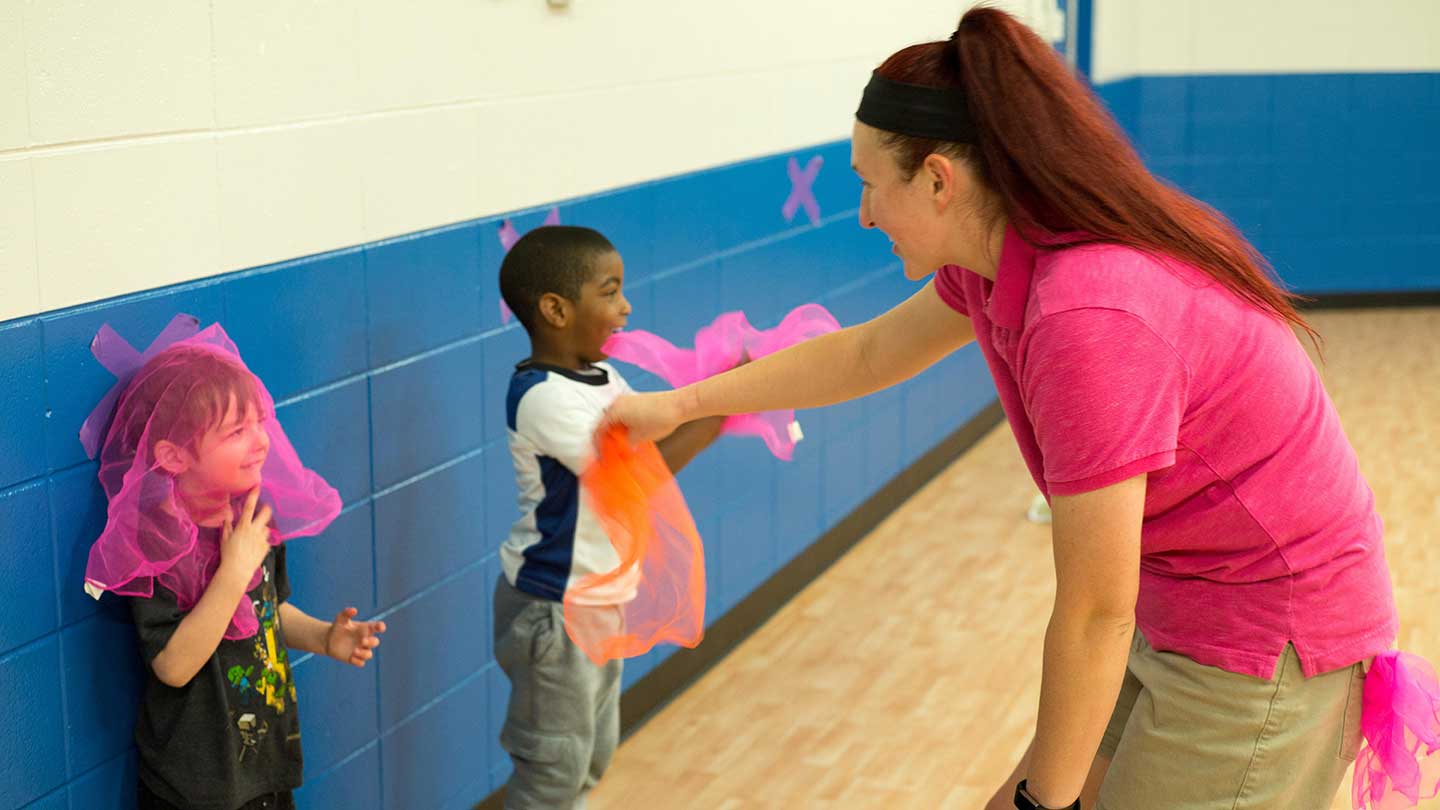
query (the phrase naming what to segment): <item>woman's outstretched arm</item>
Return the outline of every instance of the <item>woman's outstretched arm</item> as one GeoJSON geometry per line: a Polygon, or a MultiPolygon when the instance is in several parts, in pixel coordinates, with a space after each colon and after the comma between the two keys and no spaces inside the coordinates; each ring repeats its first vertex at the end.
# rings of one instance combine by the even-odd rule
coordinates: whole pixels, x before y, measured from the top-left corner
{"type": "Polygon", "coordinates": [[[705,417],[772,410],[813,408],[851,400],[909,379],[974,338],[971,321],[945,304],[931,282],[909,299],[871,321],[822,336],[753,361],[728,372],[673,391],[620,397],[611,407],[607,421],[626,425],[637,440],[656,439],[668,435],[680,424],[705,417]]]}

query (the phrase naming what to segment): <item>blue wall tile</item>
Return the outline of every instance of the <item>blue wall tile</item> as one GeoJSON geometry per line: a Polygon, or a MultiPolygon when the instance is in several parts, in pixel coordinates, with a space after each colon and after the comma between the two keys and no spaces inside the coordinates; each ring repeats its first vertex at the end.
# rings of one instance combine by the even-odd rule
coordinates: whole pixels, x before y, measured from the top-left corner
{"type": "Polygon", "coordinates": [[[723,436],[705,452],[713,456],[719,475],[720,489],[714,493],[697,493],[696,497],[711,497],[722,503],[735,504],[763,498],[773,493],[776,475],[772,456],[763,442],[756,436],[723,436]]]}
{"type": "Polygon", "coordinates": [[[381,727],[386,733],[421,707],[483,668],[491,658],[490,602],[482,596],[489,593],[484,565],[475,565],[429,591],[386,616],[387,633],[382,652],[376,657],[380,664],[380,707],[381,727]],[[437,639],[443,641],[444,655],[435,655],[437,639]]]}
{"type": "Polygon", "coordinates": [[[391,240],[365,248],[364,255],[372,365],[382,366],[479,332],[482,323],[482,284],[494,283],[481,265],[482,226],[471,223],[391,240]]]}
{"type": "Polygon", "coordinates": [[[344,503],[352,504],[370,494],[371,480],[369,388],[366,380],[358,379],[312,395],[304,396],[277,408],[277,417],[303,463],[323,476],[340,494],[344,503]]]}
{"type": "Polygon", "coordinates": [[[450,799],[461,786],[470,785],[488,764],[482,760],[483,748],[456,743],[473,739],[476,729],[483,728],[486,722],[487,690],[486,678],[481,674],[471,679],[404,725],[388,733],[381,741],[381,765],[384,775],[385,806],[389,808],[412,807],[435,807],[450,799]]]}
{"type": "Polygon", "coordinates": [[[751,324],[759,328],[767,328],[777,323],[782,315],[781,300],[773,287],[785,274],[795,272],[796,268],[787,266],[783,250],[773,244],[720,259],[721,295],[720,300],[722,311],[743,311],[751,324]]]}
{"type": "Polygon", "coordinates": [[[1148,161],[1187,156],[1190,152],[1190,133],[1187,119],[1182,116],[1149,114],[1138,119],[1137,128],[1143,157],[1148,161]]]}
{"type": "Polygon", "coordinates": [[[707,186],[709,179],[706,174],[695,174],[658,184],[651,193],[652,205],[647,218],[651,223],[651,259],[657,273],[701,260],[712,255],[717,249],[716,222],[718,207],[723,204],[707,186]]]}
{"type": "Polygon", "coordinates": [[[375,532],[378,598],[382,604],[393,604],[489,553],[484,538],[484,457],[476,455],[377,498],[375,502],[375,532]]]}
{"type": "Polygon", "coordinates": [[[791,189],[785,166],[788,155],[779,158],[758,160],[720,169],[706,175],[703,182],[704,190],[711,202],[717,250],[723,251],[808,223],[803,212],[799,213],[795,222],[787,223],[782,216],[781,209],[791,189]]]}
{"type": "Polygon", "coordinates": [[[862,502],[864,494],[864,436],[858,433],[844,433],[827,437],[823,464],[822,497],[825,524],[830,525],[837,523],[862,502]]]}
{"type": "Polygon", "coordinates": [[[1187,77],[1182,80],[1187,82],[1188,87],[1190,116],[1197,119],[1220,118],[1243,118],[1255,120],[1265,119],[1271,112],[1273,96],[1275,92],[1276,77],[1264,75],[1212,75],[1187,77]]]}
{"type": "MultiPolygon", "coordinates": [[[[24,810],[69,810],[72,806],[69,800],[70,789],[60,788],[33,802],[24,806],[24,810]]],[[[123,809],[126,805],[122,803],[117,806],[123,809]]]]}
{"type": "Polygon", "coordinates": [[[865,437],[865,484],[867,492],[872,492],[884,486],[899,472],[904,433],[902,428],[903,406],[902,392],[896,388],[867,397],[866,405],[867,411],[865,437]]]}
{"type": "Polygon", "coordinates": [[[775,497],[775,523],[777,562],[783,565],[818,539],[822,532],[820,480],[820,467],[818,453],[805,453],[817,450],[813,444],[802,443],[798,448],[795,459],[783,466],[776,478],[775,497]]]}
{"type": "Polygon", "coordinates": [[[136,806],[138,785],[136,752],[132,747],[124,754],[77,778],[68,786],[68,810],[89,810],[93,808],[113,808],[117,810],[130,810],[136,806]]]}
{"type": "Polygon", "coordinates": [[[1135,107],[1132,112],[1139,117],[1154,116],[1168,116],[1185,117],[1189,111],[1191,102],[1190,77],[1172,76],[1170,77],[1146,77],[1129,80],[1135,96],[1135,107]]]}
{"type": "Polygon", "coordinates": [[[719,262],[706,262],[655,280],[653,284],[653,301],[661,303],[653,309],[651,330],[677,346],[692,348],[694,335],[699,328],[707,324],[724,311],[720,301],[721,275],[719,262]]]}
{"type": "Polygon", "coordinates": [[[292,593],[290,601],[316,617],[328,620],[345,607],[356,607],[362,618],[372,615],[376,609],[371,503],[364,503],[343,511],[329,527],[318,536],[292,539],[286,543],[287,574],[290,580],[292,593]]]}
{"type": "Polygon", "coordinates": [[[480,416],[483,408],[483,440],[488,443],[506,439],[508,435],[505,410],[508,387],[516,365],[530,355],[529,335],[512,320],[512,327],[486,336],[483,340],[483,377],[475,378],[483,381],[483,396],[473,404],[475,414],[480,416]]]}
{"type": "Polygon", "coordinates": [[[250,369],[262,380],[278,404],[301,391],[323,385],[364,370],[368,364],[362,251],[354,249],[280,264],[234,278],[225,284],[226,327],[250,369]]]}
{"type": "Polygon", "coordinates": [[[106,599],[98,614],[65,629],[61,634],[70,773],[81,773],[121,754],[131,746],[144,674],[127,600],[106,599]]]}
{"type": "Polygon", "coordinates": [[[7,392],[0,400],[0,489],[45,472],[45,393],[41,327],[38,320],[27,320],[0,327],[0,390],[7,392]]]}
{"type": "Polygon", "coordinates": [[[52,637],[0,659],[0,704],[7,707],[7,732],[0,736],[0,807],[18,807],[43,796],[63,784],[66,777],[66,737],[63,731],[59,647],[58,641],[52,637]]]}
{"type": "Polygon", "coordinates": [[[372,743],[368,748],[354,758],[313,778],[307,777],[304,784],[296,794],[296,806],[305,810],[331,810],[336,807],[348,810],[379,810],[387,805],[382,804],[380,747],[378,743],[372,743]]]}
{"type": "Polygon", "coordinates": [[[745,597],[777,570],[774,535],[773,504],[773,491],[767,490],[761,494],[732,502],[725,511],[721,520],[720,541],[725,546],[721,560],[721,576],[726,597],[732,605],[745,597]]]}
{"type": "Polygon", "coordinates": [[[374,375],[371,380],[372,433],[374,478],[377,490],[384,489],[481,446],[482,408],[488,389],[484,384],[481,343],[468,342],[374,375]]]}
{"type": "Polygon", "coordinates": [[[1431,135],[1440,123],[1440,73],[1374,73],[1244,76],[1142,77],[1101,86],[1100,92],[1123,119],[1152,170],[1219,209],[1270,257],[1289,287],[1304,293],[1422,290],[1435,289],[1427,254],[1417,249],[1413,238],[1435,227],[1436,179],[1429,165],[1438,158],[1431,135]],[[1386,258],[1383,265],[1373,256],[1361,264],[1374,272],[1355,272],[1356,245],[1373,239],[1386,258]],[[1299,244],[1295,237],[1322,240],[1327,247],[1299,244]]]}
{"type": "Polygon", "coordinates": [[[1115,119],[1133,136],[1135,122],[1141,111],[1142,86],[1140,78],[1129,78],[1107,83],[1096,88],[1098,94],[1115,119]]]}
{"type": "MultiPolygon", "coordinates": [[[[295,664],[294,675],[301,714],[305,772],[306,781],[319,776],[378,737],[378,657],[360,669],[322,656],[310,655],[295,664]]],[[[376,656],[385,656],[387,636],[381,635],[382,645],[376,649],[376,656]]]]}
{"type": "Polygon", "coordinates": [[[482,769],[471,769],[466,771],[468,782],[457,790],[439,806],[440,810],[472,810],[490,793],[489,786],[490,776],[482,769]]]}
{"type": "Polygon", "coordinates": [[[58,623],[53,550],[49,517],[48,484],[43,480],[7,491],[0,491],[0,554],[6,562],[0,569],[0,602],[7,607],[0,615],[0,655],[55,630],[58,623]]]}

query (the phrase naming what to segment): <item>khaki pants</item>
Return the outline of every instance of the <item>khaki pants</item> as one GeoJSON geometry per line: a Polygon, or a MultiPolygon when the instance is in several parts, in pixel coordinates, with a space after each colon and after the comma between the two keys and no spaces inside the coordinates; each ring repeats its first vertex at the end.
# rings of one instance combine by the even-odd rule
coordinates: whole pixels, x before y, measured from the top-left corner
{"type": "Polygon", "coordinates": [[[1360,718],[1364,671],[1361,663],[1306,679],[1292,645],[1287,645],[1269,682],[1200,664],[1180,654],[1154,651],[1137,630],[1131,649],[1125,680],[1099,752],[1112,760],[1099,794],[1096,810],[1327,810],[1361,743],[1360,718]]]}

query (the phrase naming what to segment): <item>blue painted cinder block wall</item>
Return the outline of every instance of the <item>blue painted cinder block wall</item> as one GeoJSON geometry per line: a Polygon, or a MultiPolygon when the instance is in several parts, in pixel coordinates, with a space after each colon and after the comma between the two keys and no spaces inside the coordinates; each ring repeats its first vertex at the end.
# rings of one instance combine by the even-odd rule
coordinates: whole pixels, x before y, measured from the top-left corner
{"type": "Polygon", "coordinates": [[[1440,73],[1411,73],[1145,76],[1103,84],[1099,90],[1153,171],[1228,215],[1270,260],[1286,284],[1304,294],[1440,291],[1440,111],[1440,73]]]}
{"type": "MultiPolygon", "coordinates": [[[[496,275],[502,254],[495,217],[0,325],[0,640],[0,700],[8,717],[0,742],[0,808],[124,808],[133,802],[135,765],[131,737],[141,673],[126,605],[113,597],[95,603],[80,590],[86,552],[104,523],[105,501],[75,433],[112,378],[90,356],[88,342],[103,322],[142,347],[179,311],[223,324],[277,400],[280,419],[306,462],[339,488],[346,510],[324,534],[289,546],[295,603],[321,618],[350,603],[391,627],[375,663],[361,671],[313,657],[295,660],[306,755],[305,808],[462,808],[473,804],[504,782],[510,765],[496,741],[508,688],[491,655],[490,596],[498,571],[495,553],[517,511],[502,408],[510,369],[528,350],[522,330],[500,323],[496,275]]],[[[793,153],[803,164],[817,153],[825,162],[815,185],[823,220],[785,222],[786,154],[557,204],[563,222],[595,227],[608,235],[625,257],[633,325],[682,343],[719,312],[742,308],[757,326],[773,325],[793,305],[821,301],[846,325],[870,318],[911,294],[884,237],[857,226],[858,185],[849,168],[847,141],[793,153]]],[[[973,346],[904,386],[858,402],[800,415],[807,437],[790,463],[775,462],[758,440],[724,439],[680,476],[707,547],[708,620],[723,614],[907,465],[991,402],[995,394],[973,346]]],[[[627,685],[651,670],[667,651],[628,662],[627,685]]],[[[521,232],[541,223],[548,207],[510,215],[521,232]]],[[[657,388],[657,380],[627,368],[637,388],[657,388]]]]}

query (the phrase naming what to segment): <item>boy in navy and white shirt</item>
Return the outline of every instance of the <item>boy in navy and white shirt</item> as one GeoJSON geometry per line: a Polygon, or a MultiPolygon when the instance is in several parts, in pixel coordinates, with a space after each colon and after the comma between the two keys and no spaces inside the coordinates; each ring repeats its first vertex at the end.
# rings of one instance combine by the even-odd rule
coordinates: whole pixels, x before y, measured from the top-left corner
{"type": "MultiPolygon", "coordinates": [[[[609,363],[597,362],[582,372],[527,360],[517,366],[509,388],[506,413],[522,518],[515,523],[499,554],[506,580],[523,592],[546,600],[562,601],[567,591],[587,575],[610,572],[620,564],[618,555],[593,514],[582,506],[577,473],[587,466],[592,455],[594,431],[610,402],[632,389],[609,363]]],[[[617,581],[602,593],[593,593],[599,604],[621,604],[634,598],[638,569],[633,579],[617,581]]]]}
{"type": "MultiPolygon", "coordinates": [[[[499,552],[503,573],[495,588],[495,657],[513,685],[500,741],[515,765],[504,799],[507,810],[580,808],[609,763],[618,742],[621,660],[596,666],[564,632],[564,595],[587,575],[611,572],[619,565],[619,557],[587,504],[578,479],[593,458],[593,436],[609,404],[632,389],[605,359],[602,347],[611,334],[624,327],[631,309],[623,294],[624,268],[620,255],[604,236],[586,227],[544,226],[529,232],[511,248],[500,268],[501,295],[531,337],[531,356],[517,366],[507,394],[506,413],[510,448],[515,468],[521,515],[499,552]]],[[[674,473],[718,437],[722,417],[687,423],[656,444],[674,473]]],[[[621,606],[635,597],[637,578],[619,580],[600,592],[587,592],[586,604],[621,606]]]]}

